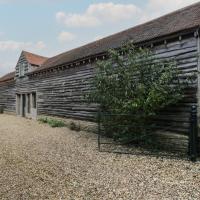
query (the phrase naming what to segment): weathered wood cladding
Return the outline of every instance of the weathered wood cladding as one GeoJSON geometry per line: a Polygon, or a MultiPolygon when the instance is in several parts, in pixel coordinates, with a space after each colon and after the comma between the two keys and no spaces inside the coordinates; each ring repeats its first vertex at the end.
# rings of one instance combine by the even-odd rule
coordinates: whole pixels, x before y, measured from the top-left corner
{"type": "Polygon", "coordinates": [[[66,117],[72,117],[82,119],[92,119],[93,115],[96,110],[96,105],[89,105],[84,98],[84,94],[86,94],[90,89],[90,81],[94,74],[94,66],[90,64],[88,65],[70,68],[65,71],[61,71],[57,73],[58,74],[53,73],[45,77],[43,74],[42,77],[38,77],[27,80],[21,81],[17,83],[17,92],[21,93],[31,91],[37,91],[37,107],[39,115],[44,114],[59,116],[66,117]]]}
{"type": "Polygon", "coordinates": [[[0,85],[0,107],[4,107],[3,108],[5,112],[10,112],[15,113],[16,109],[16,100],[15,81],[8,81],[10,82],[2,83],[0,85]]]}
{"type": "Polygon", "coordinates": [[[199,88],[200,84],[200,31],[198,31],[197,34],[197,42],[198,56],[198,64],[197,68],[198,74],[198,85],[197,94],[198,106],[198,110],[197,108],[198,112],[198,124],[200,124],[200,86],[199,88]]]}
{"type": "MultiPolygon", "coordinates": [[[[154,48],[155,53],[157,58],[175,58],[182,77],[187,77],[187,76],[197,72],[198,61],[198,57],[197,38],[195,37],[191,37],[187,38],[183,38],[173,42],[160,45],[154,48]]],[[[174,131],[175,130],[184,133],[188,133],[190,125],[190,121],[191,105],[197,104],[197,90],[198,86],[197,83],[197,79],[192,82],[185,91],[184,97],[177,105],[171,106],[161,111],[159,116],[158,116],[157,120],[159,124],[164,126],[166,130],[174,131]]]]}
{"type": "MultiPolygon", "coordinates": [[[[70,68],[63,71],[55,71],[51,73],[43,73],[34,77],[30,77],[29,80],[25,80],[17,83],[17,92],[37,91],[38,107],[38,114],[44,114],[65,117],[70,117],[82,119],[87,119],[91,120],[96,112],[96,105],[88,105],[83,96],[90,90],[90,81],[95,72],[95,63],[70,68]]],[[[193,36],[186,38],[178,38],[175,40],[167,43],[163,43],[153,47],[152,49],[158,58],[175,58],[182,75],[186,76],[197,71],[197,65],[198,61],[197,54],[197,39],[193,36]]],[[[167,126],[168,130],[177,130],[181,132],[187,132],[189,127],[190,107],[191,105],[197,103],[197,98],[196,94],[197,90],[197,82],[194,82],[185,92],[185,97],[178,105],[167,108],[160,113],[159,121],[163,126],[167,126]]]]}
{"type": "Polygon", "coordinates": [[[22,51],[22,53],[17,64],[16,69],[15,67],[16,73],[16,77],[19,77],[20,69],[20,67],[23,63],[24,67],[24,72],[27,73],[29,69],[29,64],[26,59],[25,55],[23,53],[22,51]]]}
{"type": "MultiPolygon", "coordinates": [[[[88,120],[93,120],[97,110],[97,105],[95,104],[89,105],[84,98],[84,95],[88,93],[91,88],[90,82],[95,73],[95,62],[91,63],[79,65],[74,65],[70,67],[61,66],[58,70],[52,70],[31,76],[28,78],[16,80],[16,93],[29,93],[35,91],[37,92],[37,105],[38,115],[50,115],[88,120]]],[[[197,38],[190,34],[189,36],[177,37],[173,40],[165,41],[152,45],[152,49],[154,52],[156,57],[161,58],[175,58],[182,75],[187,76],[192,73],[197,72],[198,60],[197,54],[198,50],[197,43],[197,38]]],[[[184,99],[175,106],[170,106],[161,112],[158,118],[159,123],[166,127],[169,130],[175,130],[184,133],[188,133],[189,124],[190,110],[192,105],[197,103],[197,81],[196,81],[186,89],[184,99]]],[[[0,86],[0,90],[3,91],[5,97],[6,92],[11,93],[8,88],[0,86]]],[[[13,108],[14,104],[12,100],[12,104],[8,106],[8,109],[14,110],[13,108]]],[[[11,89],[12,97],[14,100],[16,95],[13,95],[15,89],[11,89]]],[[[6,105],[6,100],[0,100],[2,104],[6,105]]]]}

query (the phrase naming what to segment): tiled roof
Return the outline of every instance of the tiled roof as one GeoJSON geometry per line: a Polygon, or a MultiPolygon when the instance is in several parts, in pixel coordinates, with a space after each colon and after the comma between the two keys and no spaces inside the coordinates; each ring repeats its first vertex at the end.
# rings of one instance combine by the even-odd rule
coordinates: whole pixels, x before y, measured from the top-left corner
{"type": "Polygon", "coordinates": [[[15,74],[15,72],[11,72],[7,74],[0,78],[0,83],[5,82],[12,80],[14,80],[15,74]]]}
{"type": "Polygon", "coordinates": [[[41,67],[34,71],[37,71],[57,66],[78,60],[87,57],[101,53],[105,52],[110,48],[116,48],[121,46],[125,41],[131,40],[135,43],[138,43],[154,39],[165,36],[185,30],[189,30],[200,26],[200,2],[184,8],[163,16],[154,20],[148,22],[134,27],[118,33],[110,36],[88,44],[78,48],[69,51],[48,59],[41,67]]]}
{"type": "MultiPolygon", "coordinates": [[[[49,58],[45,57],[35,54],[25,51],[24,52],[23,50],[22,55],[23,53],[29,63],[33,65],[35,65],[39,67],[40,66],[49,58]]],[[[9,81],[13,79],[14,81],[15,73],[16,72],[11,72],[9,73],[4,76],[0,78],[0,83],[9,81]]]]}
{"type": "Polygon", "coordinates": [[[23,53],[25,56],[27,60],[30,64],[41,66],[41,65],[49,58],[45,57],[31,53],[29,52],[23,51],[23,53]]]}

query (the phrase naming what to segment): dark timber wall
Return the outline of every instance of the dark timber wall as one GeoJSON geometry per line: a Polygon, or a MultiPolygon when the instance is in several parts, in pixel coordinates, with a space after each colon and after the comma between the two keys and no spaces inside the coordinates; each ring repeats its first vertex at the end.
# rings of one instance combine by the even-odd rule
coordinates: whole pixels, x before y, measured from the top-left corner
{"type": "Polygon", "coordinates": [[[15,89],[15,81],[11,81],[4,83],[0,83],[0,107],[3,107],[5,112],[10,112],[15,113],[16,109],[16,103],[15,105],[16,100],[15,89]]]}
{"type": "Polygon", "coordinates": [[[90,81],[93,76],[94,68],[92,64],[88,64],[88,65],[76,67],[55,73],[43,75],[35,78],[31,78],[28,80],[17,82],[17,92],[22,92],[35,91],[37,92],[38,112],[39,115],[43,114],[59,116],[65,117],[69,117],[81,119],[92,119],[94,112],[96,109],[96,105],[88,105],[84,98],[84,96],[90,88],[90,81]]]}
{"type": "MultiPolygon", "coordinates": [[[[155,53],[158,58],[174,58],[177,62],[178,67],[181,71],[180,76],[184,77],[188,77],[190,75],[197,73],[198,63],[198,47],[197,38],[193,36],[187,38],[182,38],[182,40],[178,40],[170,42],[165,45],[165,44],[160,45],[154,48],[155,49],[155,53]]],[[[171,106],[162,111],[158,117],[159,124],[164,126],[168,130],[177,131],[183,133],[187,133],[190,125],[190,121],[191,105],[198,104],[197,94],[198,84],[197,75],[196,78],[188,87],[185,91],[185,96],[182,101],[180,101],[177,105],[171,106]]]]}
{"type": "Polygon", "coordinates": [[[20,56],[20,58],[15,69],[16,69],[16,77],[19,77],[20,70],[19,72],[20,65],[23,65],[24,67],[24,73],[27,73],[28,72],[29,64],[27,61],[25,56],[23,52],[22,53],[20,56]]]}
{"type": "MultiPolygon", "coordinates": [[[[52,115],[64,117],[68,117],[89,120],[94,119],[94,115],[96,111],[96,105],[88,105],[83,96],[91,89],[90,82],[91,78],[94,76],[95,70],[95,63],[69,68],[62,71],[55,70],[54,72],[45,73],[24,79],[16,81],[16,92],[26,92],[37,91],[37,98],[38,114],[52,115]]],[[[182,76],[187,76],[187,75],[197,71],[198,62],[197,53],[198,48],[197,45],[197,39],[192,33],[190,36],[179,38],[181,37],[177,37],[171,41],[168,39],[166,44],[163,40],[161,44],[154,45],[153,50],[158,58],[175,58],[178,64],[178,68],[181,69],[182,76]]],[[[183,133],[187,132],[189,126],[190,106],[193,104],[197,103],[197,80],[194,84],[190,85],[185,92],[185,97],[178,105],[167,108],[160,113],[159,120],[160,124],[167,127],[170,130],[175,130],[183,133]]],[[[0,104],[5,105],[6,109],[11,111],[15,110],[15,102],[14,104],[15,97],[13,94],[15,91],[10,84],[9,86],[0,86],[0,104]]]]}

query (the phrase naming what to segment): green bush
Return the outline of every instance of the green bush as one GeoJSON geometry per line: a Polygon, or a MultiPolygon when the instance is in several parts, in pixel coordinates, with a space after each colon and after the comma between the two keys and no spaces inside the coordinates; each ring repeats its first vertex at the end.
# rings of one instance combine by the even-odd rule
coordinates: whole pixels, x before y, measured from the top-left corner
{"type": "Polygon", "coordinates": [[[59,120],[54,119],[45,117],[46,118],[41,118],[37,120],[40,121],[42,123],[46,123],[52,127],[54,128],[57,127],[65,127],[66,126],[64,122],[59,120]]]}
{"type": "Polygon", "coordinates": [[[183,98],[183,91],[193,77],[193,75],[187,79],[181,74],[177,67],[175,60],[169,59],[157,59],[149,49],[142,48],[138,48],[131,44],[125,44],[121,50],[111,50],[107,53],[109,54],[108,59],[97,63],[97,71],[91,84],[95,87],[87,96],[89,103],[99,103],[101,111],[112,115],[112,117],[106,116],[103,117],[103,124],[106,134],[115,138],[116,139],[130,142],[136,139],[144,139],[148,133],[147,127],[152,124],[152,118],[156,116],[160,110],[171,104],[174,104],[183,98]]]}
{"type": "Polygon", "coordinates": [[[64,122],[59,120],[51,119],[49,119],[48,122],[49,125],[54,128],[55,127],[65,127],[66,126],[64,122]]]}
{"type": "Polygon", "coordinates": [[[38,121],[42,123],[48,123],[48,118],[46,117],[44,118],[39,118],[38,121]]]}

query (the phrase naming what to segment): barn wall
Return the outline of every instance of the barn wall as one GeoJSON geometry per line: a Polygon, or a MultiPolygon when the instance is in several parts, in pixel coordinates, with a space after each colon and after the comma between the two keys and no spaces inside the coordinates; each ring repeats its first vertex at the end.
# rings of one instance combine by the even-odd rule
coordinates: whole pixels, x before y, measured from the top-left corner
{"type": "Polygon", "coordinates": [[[23,63],[24,65],[24,72],[27,73],[29,68],[29,64],[26,59],[25,55],[22,53],[20,56],[19,60],[15,69],[16,69],[16,77],[19,77],[20,67],[23,63]]]}
{"type": "MultiPolygon", "coordinates": [[[[181,77],[188,77],[189,75],[193,75],[197,73],[198,61],[197,51],[198,52],[197,38],[193,36],[188,38],[183,38],[182,40],[178,40],[167,44],[163,44],[158,46],[154,48],[155,53],[158,58],[174,58],[177,62],[178,67],[181,71],[181,77]]],[[[161,111],[158,117],[159,124],[164,126],[168,130],[175,130],[183,133],[187,133],[190,125],[190,121],[191,107],[193,105],[197,105],[197,92],[198,88],[197,75],[196,78],[188,87],[185,91],[185,97],[177,105],[171,106],[161,111]]]]}
{"type": "MultiPolygon", "coordinates": [[[[95,63],[66,69],[65,71],[58,71],[31,77],[28,79],[21,79],[16,82],[16,93],[25,93],[35,91],[37,92],[38,114],[41,115],[52,115],[56,116],[90,120],[93,119],[97,109],[96,105],[90,105],[85,101],[84,96],[91,88],[90,83],[91,78],[94,76],[95,70],[95,63]]],[[[181,71],[183,76],[186,76],[197,71],[198,62],[197,51],[198,47],[196,38],[192,35],[189,37],[184,37],[180,40],[178,39],[157,45],[153,47],[153,51],[158,58],[175,58],[181,71]]],[[[175,130],[184,133],[188,133],[191,105],[198,103],[197,102],[197,80],[192,84],[191,84],[185,92],[185,98],[175,106],[170,106],[160,113],[159,118],[159,123],[168,128],[168,130],[175,130]]],[[[15,90],[9,86],[0,86],[0,91],[3,91],[0,100],[0,105],[2,104],[6,106],[7,110],[15,111],[15,90]]]]}
{"type": "MultiPolygon", "coordinates": [[[[198,65],[197,69],[198,71],[198,86],[200,86],[200,72],[199,74],[200,70],[200,32],[198,35],[197,41],[198,55],[198,65]]],[[[200,124],[200,87],[198,87],[197,95],[198,103],[198,124],[200,124]]]]}
{"type": "Polygon", "coordinates": [[[5,112],[15,113],[16,109],[15,109],[16,104],[15,103],[16,99],[15,92],[15,81],[10,81],[6,83],[1,83],[0,86],[0,107],[3,107],[5,112]]]}
{"type": "Polygon", "coordinates": [[[88,63],[88,65],[76,67],[76,68],[67,69],[66,71],[57,72],[56,74],[46,75],[48,76],[42,75],[42,77],[31,78],[28,80],[17,82],[17,92],[20,93],[31,91],[37,91],[37,99],[38,105],[37,103],[38,114],[40,115],[44,114],[49,115],[53,115],[63,117],[69,117],[81,119],[90,119],[94,118],[93,115],[96,109],[96,105],[88,105],[84,97],[90,87],[89,85],[94,73],[94,65],[88,63]]]}
{"type": "MultiPolygon", "coordinates": [[[[17,92],[37,91],[38,105],[38,114],[54,115],[64,117],[70,117],[82,119],[92,119],[96,111],[96,105],[88,105],[84,98],[84,94],[90,89],[90,80],[94,75],[95,63],[68,69],[64,71],[54,73],[45,75],[37,76],[28,80],[17,82],[17,92]]],[[[186,76],[197,71],[198,60],[197,55],[197,39],[193,36],[185,38],[179,39],[169,42],[166,44],[163,43],[152,48],[157,58],[175,58],[179,68],[182,72],[182,76],[186,76]]],[[[167,126],[170,131],[175,129],[181,132],[185,132],[188,130],[191,105],[197,103],[197,82],[195,81],[185,92],[185,97],[178,105],[167,108],[159,114],[159,121],[163,126],[167,126]]]]}

